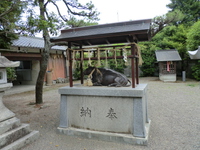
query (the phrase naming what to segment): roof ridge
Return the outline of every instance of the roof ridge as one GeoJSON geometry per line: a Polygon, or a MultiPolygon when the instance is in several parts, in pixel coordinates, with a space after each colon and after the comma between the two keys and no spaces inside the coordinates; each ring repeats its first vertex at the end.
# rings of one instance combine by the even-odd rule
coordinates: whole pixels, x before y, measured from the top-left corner
{"type": "Polygon", "coordinates": [[[41,37],[27,36],[20,35],[19,37],[23,37],[30,38],[40,39],[43,40],[43,38],[41,37]]]}

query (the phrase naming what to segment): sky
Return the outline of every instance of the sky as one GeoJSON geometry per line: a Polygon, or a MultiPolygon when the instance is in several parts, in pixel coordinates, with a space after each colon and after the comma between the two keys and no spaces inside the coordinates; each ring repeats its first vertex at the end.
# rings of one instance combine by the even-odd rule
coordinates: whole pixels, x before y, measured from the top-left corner
{"type": "MultiPolygon", "coordinates": [[[[100,21],[97,22],[100,24],[112,23],[117,22],[128,21],[133,20],[150,19],[154,18],[154,17],[163,15],[167,13],[169,9],[165,6],[170,3],[170,0],[91,0],[97,9],[100,13],[99,18],[100,16],[100,21]]],[[[84,3],[90,1],[88,0],[79,0],[79,1],[84,3]]]]}

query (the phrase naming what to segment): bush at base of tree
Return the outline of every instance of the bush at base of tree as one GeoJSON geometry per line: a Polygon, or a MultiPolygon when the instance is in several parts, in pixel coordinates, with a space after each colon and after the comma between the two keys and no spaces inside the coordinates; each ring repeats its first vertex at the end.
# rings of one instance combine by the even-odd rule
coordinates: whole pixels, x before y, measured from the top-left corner
{"type": "Polygon", "coordinates": [[[198,63],[193,66],[192,67],[192,74],[195,79],[199,81],[200,81],[200,60],[197,62],[198,63]]]}

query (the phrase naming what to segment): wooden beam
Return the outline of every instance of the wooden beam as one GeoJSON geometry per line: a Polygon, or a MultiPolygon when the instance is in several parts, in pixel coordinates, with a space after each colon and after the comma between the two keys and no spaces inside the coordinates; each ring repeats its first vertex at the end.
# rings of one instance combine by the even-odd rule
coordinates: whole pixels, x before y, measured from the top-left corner
{"type": "Polygon", "coordinates": [[[87,39],[86,42],[88,45],[92,45],[87,39]]]}
{"type": "Polygon", "coordinates": [[[111,43],[107,40],[109,39],[105,39],[106,43],[109,44],[111,43]]]}
{"type": "Polygon", "coordinates": [[[131,43],[128,37],[126,39],[128,43],[131,43]]]}
{"type": "MultiPolygon", "coordinates": [[[[108,57],[100,57],[101,61],[103,59],[115,59],[115,57],[114,56],[110,56],[108,57]]],[[[93,52],[94,56],[90,58],[92,60],[98,60],[98,59],[95,55],[95,51],[93,52]]],[[[127,56],[127,58],[138,58],[138,56],[134,56],[130,55],[131,56],[127,56]]],[[[116,56],[116,59],[122,59],[125,57],[123,56],[116,56]]],[[[84,60],[88,60],[90,59],[88,58],[84,58],[84,60]]],[[[82,60],[79,58],[75,59],[78,60],[82,60]]]]}

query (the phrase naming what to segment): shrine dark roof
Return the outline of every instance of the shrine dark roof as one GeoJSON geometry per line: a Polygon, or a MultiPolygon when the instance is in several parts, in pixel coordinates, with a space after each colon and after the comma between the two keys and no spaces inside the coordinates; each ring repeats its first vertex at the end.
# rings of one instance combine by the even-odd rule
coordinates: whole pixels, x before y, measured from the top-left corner
{"type": "MultiPolygon", "coordinates": [[[[12,41],[12,43],[13,41],[12,46],[19,47],[25,47],[34,48],[43,49],[44,47],[44,39],[39,37],[22,36],[21,36],[20,35],[18,39],[12,41]]],[[[54,46],[50,49],[55,50],[61,50],[65,51],[66,50],[66,46],[54,46]]]]}
{"type": "Polygon", "coordinates": [[[159,50],[155,51],[156,55],[156,58],[158,62],[165,61],[181,61],[182,60],[177,50],[173,49],[169,49],[171,50],[159,50]]]}
{"type": "Polygon", "coordinates": [[[70,42],[74,45],[76,46],[81,45],[85,46],[94,45],[108,44],[121,43],[127,43],[139,41],[148,41],[150,38],[150,29],[151,19],[146,19],[144,20],[130,21],[124,22],[112,23],[108,24],[104,24],[92,26],[81,27],[68,29],[64,30],[61,30],[61,34],[59,37],[51,38],[52,43],[53,42],[61,42],[65,41],[66,42],[70,42]]]}

